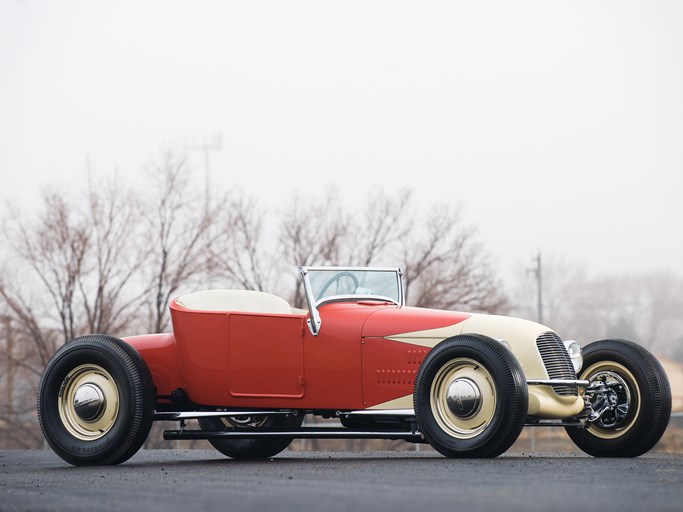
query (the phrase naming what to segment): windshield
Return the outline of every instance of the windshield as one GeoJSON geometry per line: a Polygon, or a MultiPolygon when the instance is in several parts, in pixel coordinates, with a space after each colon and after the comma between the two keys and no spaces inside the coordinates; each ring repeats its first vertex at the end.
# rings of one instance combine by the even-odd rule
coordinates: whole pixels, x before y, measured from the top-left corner
{"type": "Polygon", "coordinates": [[[387,269],[352,268],[330,267],[307,268],[311,290],[316,304],[326,298],[345,296],[361,296],[365,298],[375,298],[392,301],[397,304],[402,304],[402,291],[400,270],[396,268],[387,269]]]}
{"type": "Polygon", "coordinates": [[[401,271],[397,268],[326,267],[325,267],[300,267],[307,303],[309,308],[310,316],[307,320],[308,327],[313,336],[318,336],[323,321],[317,307],[321,302],[331,300],[346,300],[351,299],[391,301],[400,307],[403,303],[403,288],[401,271]]]}

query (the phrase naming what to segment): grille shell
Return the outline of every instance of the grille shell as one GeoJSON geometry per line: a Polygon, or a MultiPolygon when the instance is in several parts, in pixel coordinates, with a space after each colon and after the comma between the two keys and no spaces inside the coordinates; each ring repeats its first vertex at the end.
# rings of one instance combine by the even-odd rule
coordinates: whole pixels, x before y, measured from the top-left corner
{"type": "MultiPolygon", "coordinates": [[[[547,372],[550,379],[576,379],[576,375],[572,363],[561,339],[555,332],[547,332],[538,336],[536,340],[536,344],[547,372]]],[[[552,387],[556,394],[560,396],[578,396],[578,391],[576,387],[563,385],[554,385],[552,387]]]]}

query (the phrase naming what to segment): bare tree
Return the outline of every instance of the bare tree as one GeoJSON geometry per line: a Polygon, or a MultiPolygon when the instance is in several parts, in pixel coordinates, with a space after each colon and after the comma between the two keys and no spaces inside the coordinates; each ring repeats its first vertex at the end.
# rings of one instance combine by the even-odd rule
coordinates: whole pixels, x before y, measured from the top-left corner
{"type": "Polygon", "coordinates": [[[82,334],[90,332],[105,332],[116,335],[130,324],[138,309],[134,305],[139,303],[139,292],[131,291],[130,282],[142,257],[136,251],[140,244],[129,243],[136,232],[135,205],[131,196],[122,193],[120,185],[115,193],[112,186],[99,189],[93,183],[83,195],[87,200],[73,200],[67,194],[46,193],[42,210],[29,220],[14,208],[6,230],[5,264],[0,273],[0,305],[6,316],[4,332],[6,336],[2,354],[12,381],[12,392],[15,404],[25,404],[24,411],[19,407],[5,411],[3,422],[14,425],[32,421],[35,387],[48,360],[59,346],[82,334]]]}
{"type": "MultiPolygon", "coordinates": [[[[584,343],[607,337],[627,338],[644,345],[658,354],[674,356],[681,341],[680,333],[683,329],[683,320],[680,315],[683,305],[683,281],[679,276],[660,272],[591,277],[582,266],[545,256],[543,291],[544,322],[565,337],[576,339],[584,343]]],[[[521,280],[515,292],[515,314],[535,318],[536,285],[523,267],[519,273],[521,280]]]]}
{"type": "MultiPolygon", "coordinates": [[[[15,216],[16,231],[9,237],[16,253],[31,269],[54,306],[51,310],[56,312],[62,332],[64,342],[74,338],[77,332],[75,305],[75,298],[79,281],[84,270],[84,261],[90,238],[89,227],[77,210],[70,206],[64,196],[52,193],[45,196],[45,210],[35,224],[29,224],[19,217],[15,216]]],[[[14,300],[14,304],[20,304],[21,300],[14,300]]]]}
{"type": "MultiPolygon", "coordinates": [[[[12,262],[12,267],[5,265],[0,276],[0,305],[5,313],[3,358],[4,368],[12,382],[9,386],[12,401],[2,412],[2,423],[11,426],[8,431],[18,444],[24,446],[31,438],[35,387],[45,365],[57,347],[82,333],[85,328],[78,288],[84,276],[91,237],[89,224],[81,211],[71,205],[65,196],[49,192],[45,196],[44,209],[33,220],[27,220],[15,210],[6,230],[7,247],[5,257],[12,262]]],[[[33,435],[34,442],[40,436],[33,435]]]]}
{"type": "Polygon", "coordinates": [[[131,323],[138,313],[145,292],[138,283],[136,290],[133,282],[140,267],[149,254],[149,248],[142,243],[141,234],[137,221],[140,211],[138,199],[115,176],[113,180],[103,183],[97,189],[90,180],[88,190],[88,217],[90,228],[90,252],[85,271],[79,276],[78,285],[86,319],[88,332],[110,333],[114,334],[124,331],[131,323]]]}
{"type": "Polygon", "coordinates": [[[683,319],[680,314],[683,309],[683,279],[670,273],[660,272],[652,272],[638,275],[631,285],[640,292],[639,306],[635,312],[634,324],[640,328],[639,333],[642,339],[648,339],[652,349],[662,354],[673,355],[676,351],[676,347],[680,342],[683,329],[683,319]]]}
{"type": "MultiPolygon", "coordinates": [[[[589,298],[585,294],[588,278],[585,268],[575,262],[569,262],[561,258],[543,254],[542,264],[542,301],[543,321],[554,329],[564,332],[567,327],[571,329],[576,326],[576,315],[582,307],[583,300],[589,298]]],[[[517,264],[516,273],[519,277],[517,283],[512,283],[512,291],[514,308],[511,312],[519,316],[539,321],[538,298],[537,261],[530,256],[528,261],[517,264]]],[[[588,313],[595,312],[594,305],[587,299],[584,304],[587,309],[584,320],[588,320],[588,313]]],[[[589,329],[594,329],[591,325],[587,325],[589,329]]]]}
{"type": "Polygon", "coordinates": [[[507,299],[500,283],[488,261],[488,256],[481,245],[475,240],[473,229],[463,227],[459,211],[443,204],[434,208],[427,216],[422,230],[402,239],[402,248],[406,297],[407,302],[420,307],[428,307],[444,309],[462,309],[493,313],[501,311],[507,304],[507,299]]]}
{"type": "MultiPolygon", "coordinates": [[[[290,202],[288,207],[282,212],[279,227],[279,238],[282,260],[289,263],[293,266],[304,265],[308,266],[345,263],[338,260],[345,242],[350,222],[339,207],[335,192],[331,191],[319,201],[306,200],[297,196],[290,202]]],[[[304,294],[300,283],[297,278],[291,298],[294,307],[303,307],[305,302],[304,294]]]]}
{"type": "MultiPolygon", "coordinates": [[[[585,283],[583,298],[585,302],[592,304],[592,314],[584,310],[584,314],[590,314],[589,318],[598,318],[598,336],[631,338],[659,354],[668,355],[675,353],[674,345],[678,342],[683,323],[679,313],[683,307],[683,282],[679,277],[665,273],[644,273],[596,278],[585,283]]],[[[596,339],[594,334],[593,336],[585,339],[596,339]]]]}
{"type": "MultiPolygon", "coordinates": [[[[296,265],[345,264],[367,266],[382,262],[389,265],[398,265],[403,269],[407,303],[424,307],[439,307],[448,309],[465,308],[483,311],[500,311],[506,304],[506,298],[483,249],[475,240],[473,231],[462,226],[459,213],[446,205],[430,205],[431,212],[423,216],[413,205],[410,191],[401,191],[392,196],[382,192],[371,195],[364,201],[365,207],[344,216],[334,196],[328,195],[321,203],[305,204],[297,198],[283,214],[280,237],[284,260],[296,265]]],[[[293,304],[300,308],[304,302],[303,292],[298,284],[293,294],[293,304]]]]}
{"type": "Polygon", "coordinates": [[[12,229],[7,233],[11,248],[14,272],[6,272],[0,283],[0,295],[13,315],[15,321],[33,341],[44,364],[56,347],[85,332],[105,332],[117,334],[128,325],[137,313],[141,292],[132,290],[131,282],[145,255],[144,246],[137,240],[139,233],[136,217],[139,211],[134,197],[119,184],[112,182],[97,188],[91,183],[85,193],[86,201],[74,201],[61,194],[50,193],[45,196],[44,210],[33,223],[15,215],[12,229]],[[46,342],[46,338],[57,327],[62,335],[57,341],[46,342]]]}
{"type": "Polygon", "coordinates": [[[193,176],[188,167],[185,155],[167,151],[151,166],[149,174],[155,191],[152,198],[147,201],[142,216],[145,221],[146,239],[151,246],[146,265],[150,293],[153,297],[150,307],[150,329],[154,332],[162,332],[168,328],[168,302],[178,290],[192,279],[205,274],[211,263],[212,248],[216,239],[225,235],[220,229],[223,198],[211,205],[211,197],[201,193],[192,180],[193,176]]]}
{"type": "Polygon", "coordinates": [[[399,243],[407,238],[415,228],[415,219],[413,215],[412,192],[408,190],[401,190],[394,196],[388,195],[384,192],[377,192],[368,196],[364,210],[357,220],[353,230],[350,230],[350,260],[361,266],[369,266],[382,259],[388,260],[394,256],[393,252],[399,243]]]}
{"type": "Polygon", "coordinates": [[[264,291],[271,286],[272,274],[274,265],[273,259],[273,248],[266,238],[265,215],[255,200],[246,198],[243,194],[233,198],[225,205],[226,219],[216,228],[220,230],[221,236],[215,238],[213,246],[210,251],[208,270],[218,277],[224,278],[229,284],[245,289],[264,291]]]}
{"type": "Polygon", "coordinates": [[[27,361],[16,358],[13,351],[7,350],[2,354],[16,365],[23,366],[33,371],[38,377],[41,373],[42,369],[56,349],[64,342],[63,335],[58,328],[51,326],[45,326],[45,317],[48,313],[43,304],[33,300],[24,298],[21,289],[14,280],[10,283],[10,279],[6,273],[0,277],[0,301],[6,314],[7,321],[12,323],[13,328],[11,332],[14,345],[29,344],[35,346],[36,360],[27,361]]]}

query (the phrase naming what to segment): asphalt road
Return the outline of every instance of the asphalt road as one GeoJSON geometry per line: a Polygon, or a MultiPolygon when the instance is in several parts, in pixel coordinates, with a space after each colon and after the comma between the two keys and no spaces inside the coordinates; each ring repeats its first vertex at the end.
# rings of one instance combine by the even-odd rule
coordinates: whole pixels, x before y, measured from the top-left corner
{"type": "Polygon", "coordinates": [[[597,459],[574,454],[534,454],[510,453],[494,460],[450,460],[429,452],[285,452],[276,458],[262,461],[236,461],[225,458],[213,451],[187,450],[143,450],[125,464],[113,467],[82,468],[69,466],[50,451],[0,451],[0,511],[109,511],[220,512],[239,511],[356,512],[360,510],[405,511],[457,510],[462,511],[648,511],[683,511],[683,455],[652,454],[636,459],[597,459]]]}

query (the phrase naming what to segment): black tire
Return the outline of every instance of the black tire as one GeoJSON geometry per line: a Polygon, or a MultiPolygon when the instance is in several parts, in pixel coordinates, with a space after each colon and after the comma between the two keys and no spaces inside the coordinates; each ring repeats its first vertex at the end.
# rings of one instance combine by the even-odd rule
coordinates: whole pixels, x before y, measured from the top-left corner
{"type": "Polygon", "coordinates": [[[50,360],[39,383],[37,399],[37,411],[41,430],[51,448],[65,461],[74,465],[113,465],[126,461],[138,451],[148,436],[154,417],[155,391],[151,375],[143,359],[134,348],[121,340],[110,336],[94,334],[77,338],[62,346],[50,360]]]}
{"type": "Polygon", "coordinates": [[[667,376],[661,365],[654,356],[641,346],[629,341],[614,339],[592,342],[583,349],[584,362],[580,377],[591,382],[602,377],[612,384],[613,396],[617,403],[617,407],[595,422],[587,424],[586,429],[566,427],[567,434],[582,451],[597,457],[635,457],[645,453],[655,446],[663,434],[668,424],[671,411],[671,391],[667,376]]]}
{"type": "Polygon", "coordinates": [[[414,406],[420,431],[431,445],[442,454],[448,457],[495,457],[506,451],[517,439],[525,423],[528,407],[528,391],[523,371],[513,354],[499,342],[483,336],[468,334],[454,337],[443,341],[430,351],[417,373],[414,391],[414,406]],[[480,396],[475,398],[477,391],[480,396]]]}
{"type": "MultiPolygon", "coordinates": [[[[294,438],[262,438],[240,439],[208,439],[212,446],[226,456],[237,459],[262,459],[272,457],[286,449],[291,443],[294,438]]],[[[251,428],[268,427],[277,427],[298,428],[303,424],[304,415],[284,415],[262,416],[255,415],[251,417],[225,418],[203,418],[198,420],[201,429],[205,431],[220,431],[237,427],[251,428]]]]}

